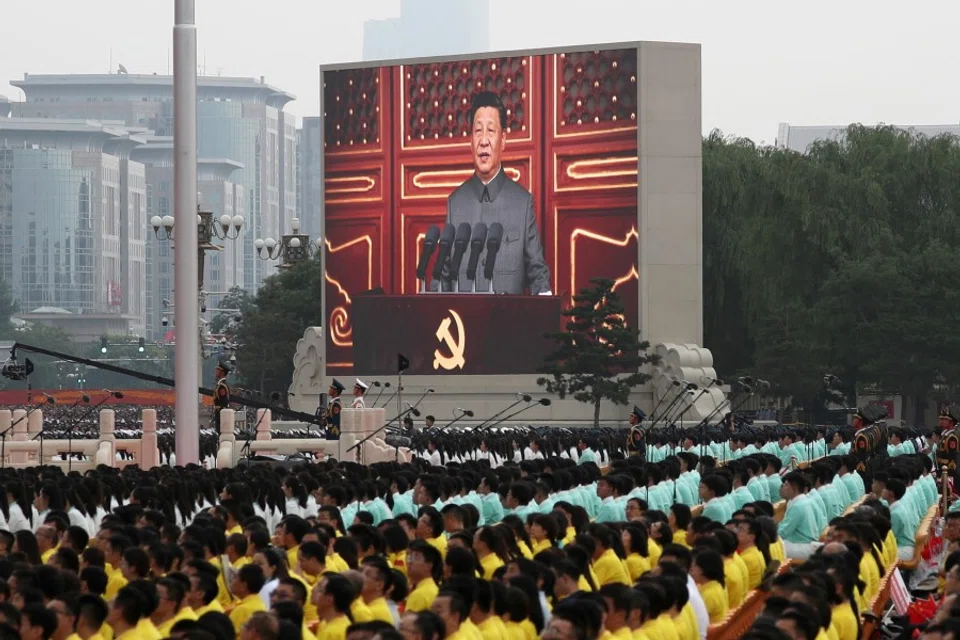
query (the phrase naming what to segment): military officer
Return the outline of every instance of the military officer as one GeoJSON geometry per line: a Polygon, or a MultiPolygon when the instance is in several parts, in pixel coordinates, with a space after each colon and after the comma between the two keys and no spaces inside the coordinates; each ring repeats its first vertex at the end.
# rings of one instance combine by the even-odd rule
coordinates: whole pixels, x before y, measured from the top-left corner
{"type": "Polygon", "coordinates": [[[230,399],[230,389],[227,378],[232,369],[229,365],[221,360],[218,363],[215,372],[217,380],[213,398],[214,412],[214,427],[218,437],[220,433],[220,419],[222,410],[229,407],[230,399]]]}
{"type": "Polygon", "coordinates": [[[351,405],[351,408],[356,409],[361,409],[365,408],[364,395],[370,386],[362,380],[358,378],[355,381],[355,385],[353,390],[354,398],[351,405]]]}
{"type": "Polygon", "coordinates": [[[326,425],[326,439],[331,440],[339,440],[341,432],[340,420],[342,405],[341,395],[345,388],[338,380],[333,379],[328,391],[330,400],[325,417],[326,425]]]}
{"type": "Polygon", "coordinates": [[[956,482],[958,453],[960,453],[960,431],[957,427],[960,422],[960,408],[952,404],[945,407],[941,412],[939,420],[940,436],[936,453],[937,473],[945,466],[948,471],[948,476],[956,482]]]}

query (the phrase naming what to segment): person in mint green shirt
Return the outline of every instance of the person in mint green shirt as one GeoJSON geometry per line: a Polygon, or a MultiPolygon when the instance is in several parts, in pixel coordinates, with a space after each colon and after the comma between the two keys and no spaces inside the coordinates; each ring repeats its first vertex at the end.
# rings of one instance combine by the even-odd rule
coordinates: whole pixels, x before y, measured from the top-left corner
{"type": "Polygon", "coordinates": [[[592,463],[597,464],[597,458],[596,454],[590,446],[582,438],[578,443],[579,457],[577,463],[579,465],[583,465],[587,463],[592,463]]]}
{"type": "Polygon", "coordinates": [[[809,497],[805,494],[809,487],[808,481],[802,472],[794,471],[784,476],[779,495],[788,502],[783,519],[778,526],[778,535],[783,540],[785,553],[789,559],[807,560],[820,545],[819,538],[821,531],[818,527],[814,507],[809,497]]]}
{"type": "Polygon", "coordinates": [[[766,458],[766,466],[764,470],[769,494],[772,502],[776,502],[781,494],[781,478],[779,474],[782,467],[782,463],[780,458],[776,456],[771,455],[766,458]]]}
{"type": "Polygon", "coordinates": [[[734,505],[734,511],[742,509],[745,505],[757,501],[747,486],[750,480],[750,476],[744,464],[738,463],[734,472],[733,481],[734,490],[731,495],[734,505]]]}
{"type": "Polygon", "coordinates": [[[897,543],[898,560],[909,560],[913,558],[916,543],[915,538],[920,522],[915,513],[903,499],[906,493],[906,484],[898,478],[891,478],[886,481],[883,497],[889,504],[892,530],[897,543]]]}
{"type": "Polygon", "coordinates": [[[732,512],[723,498],[729,493],[730,488],[727,479],[717,473],[702,476],[699,486],[699,494],[704,506],[702,516],[724,525],[732,518],[732,512]]]}

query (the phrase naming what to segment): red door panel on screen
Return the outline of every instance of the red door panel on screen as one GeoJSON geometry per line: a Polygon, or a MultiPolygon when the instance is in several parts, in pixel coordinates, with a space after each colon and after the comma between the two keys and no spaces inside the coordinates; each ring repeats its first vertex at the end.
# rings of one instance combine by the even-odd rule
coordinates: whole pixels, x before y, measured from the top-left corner
{"type": "Polygon", "coordinates": [[[553,271],[555,292],[571,295],[588,286],[591,278],[601,277],[614,280],[627,312],[627,323],[637,327],[638,276],[637,85],[637,49],[550,55],[546,58],[548,126],[545,137],[546,175],[546,257],[553,271]]]}
{"type": "Polygon", "coordinates": [[[390,90],[389,69],[372,68],[324,73],[324,195],[326,262],[326,298],[325,321],[327,340],[327,367],[345,372],[352,369],[352,326],[350,320],[352,296],[375,287],[386,286],[383,274],[390,274],[392,261],[392,211],[393,155],[391,151],[393,121],[389,118],[390,90]]]}
{"type": "Polygon", "coordinates": [[[473,174],[469,114],[471,99],[485,89],[499,94],[507,110],[507,140],[502,162],[506,175],[532,193],[540,234],[555,293],[567,293],[585,287],[593,276],[615,279],[633,325],[637,316],[637,208],[636,49],[629,50],[414,64],[374,69],[324,72],[325,148],[325,236],[327,243],[327,283],[328,367],[342,373],[352,368],[351,296],[377,286],[389,293],[412,294],[417,290],[416,268],[427,228],[445,221],[448,195],[473,174]]]}

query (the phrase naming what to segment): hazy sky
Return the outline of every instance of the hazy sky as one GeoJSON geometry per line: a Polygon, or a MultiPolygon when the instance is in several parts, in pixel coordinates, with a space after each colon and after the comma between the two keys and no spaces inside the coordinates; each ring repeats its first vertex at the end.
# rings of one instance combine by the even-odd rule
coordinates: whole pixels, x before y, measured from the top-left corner
{"type": "MultiPolygon", "coordinates": [[[[960,1],[915,0],[910,3],[808,0],[802,3],[754,0],[491,0],[491,43],[493,51],[602,42],[654,40],[697,42],[703,46],[703,127],[773,142],[779,121],[795,124],[895,123],[900,124],[946,124],[960,121],[960,83],[956,82],[960,53],[955,30],[960,21],[960,1]]],[[[209,75],[266,76],[267,82],[299,96],[289,109],[299,116],[317,115],[320,64],[361,59],[363,20],[399,16],[399,0],[198,0],[199,58],[209,75]]],[[[173,0],[34,0],[4,3],[0,16],[0,93],[19,100],[23,95],[5,82],[29,73],[106,73],[122,62],[130,73],[167,73],[172,39],[173,0]]]]}

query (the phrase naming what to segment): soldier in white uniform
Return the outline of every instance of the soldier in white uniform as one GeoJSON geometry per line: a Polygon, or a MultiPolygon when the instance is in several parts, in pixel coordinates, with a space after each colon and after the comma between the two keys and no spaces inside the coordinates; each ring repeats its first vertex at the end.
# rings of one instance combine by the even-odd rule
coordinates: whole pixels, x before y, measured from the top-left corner
{"type": "Polygon", "coordinates": [[[353,390],[354,396],[355,396],[351,405],[351,408],[356,409],[361,409],[365,408],[364,395],[370,386],[359,378],[358,377],[355,381],[355,385],[353,390]]]}

